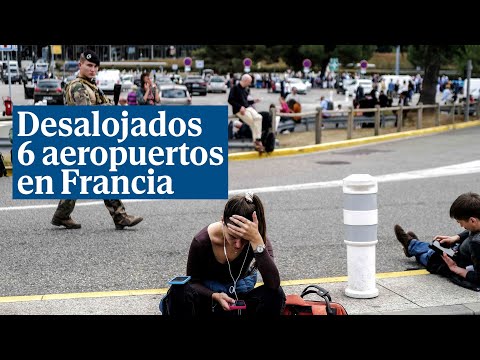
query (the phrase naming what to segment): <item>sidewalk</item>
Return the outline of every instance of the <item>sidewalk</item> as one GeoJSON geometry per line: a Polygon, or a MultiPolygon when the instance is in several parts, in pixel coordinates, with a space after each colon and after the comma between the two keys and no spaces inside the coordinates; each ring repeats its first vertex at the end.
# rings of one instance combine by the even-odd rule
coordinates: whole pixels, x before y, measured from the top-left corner
{"type": "MultiPolygon", "coordinates": [[[[283,281],[282,286],[286,294],[295,293],[299,294],[307,285],[316,284],[328,290],[333,301],[341,303],[350,315],[480,315],[480,293],[460,287],[452,283],[447,279],[437,275],[433,275],[422,269],[402,272],[377,274],[376,286],[379,291],[379,296],[371,299],[359,299],[347,297],[344,292],[348,284],[348,277],[295,280],[283,281]]],[[[0,315],[160,315],[158,308],[159,301],[168,288],[160,289],[120,291],[97,293],[57,294],[25,297],[0,297],[0,315]]]]}

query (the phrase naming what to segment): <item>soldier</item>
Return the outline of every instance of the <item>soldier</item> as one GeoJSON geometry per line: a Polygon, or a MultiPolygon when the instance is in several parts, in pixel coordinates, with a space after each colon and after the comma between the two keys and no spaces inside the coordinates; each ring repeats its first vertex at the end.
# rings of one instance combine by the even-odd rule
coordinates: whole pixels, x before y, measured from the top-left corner
{"type": "MultiPolygon", "coordinates": [[[[92,50],[87,50],[80,55],[79,66],[79,73],[76,79],[72,80],[67,86],[65,90],[65,103],[68,105],[113,105],[112,101],[96,86],[95,79],[100,63],[98,56],[92,50]]],[[[113,219],[116,229],[121,230],[127,226],[134,226],[142,221],[142,217],[127,215],[125,208],[121,200],[104,200],[105,205],[113,219]]],[[[63,226],[68,229],[77,229],[81,228],[81,224],[75,222],[70,216],[74,209],[76,200],[60,200],[51,222],[54,226],[63,226]]]]}

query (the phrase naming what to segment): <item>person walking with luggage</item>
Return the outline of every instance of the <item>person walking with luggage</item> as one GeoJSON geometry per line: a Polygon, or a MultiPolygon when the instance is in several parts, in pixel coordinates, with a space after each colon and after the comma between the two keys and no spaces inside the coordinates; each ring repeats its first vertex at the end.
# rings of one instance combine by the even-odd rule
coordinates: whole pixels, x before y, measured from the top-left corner
{"type": "Polygon", "coordinates": [[[172,285],[166,298],[162,299],[160,306],[162,314],[182,317],[235,316],[279,316],[285,304],[285,295],[280,283],[280,274],[274,261],[272,244],[267,234],[264,207],[258,195],[248,192],[231,197],[225,205],[221,219],[206,226],[195,235],[191,244],[188,256],[186,274],[192,278],[185,286],[172,285]],[[246,308],[239,313],[229,307],[237,300],[245,300],[246,308]],[[263,285],[256,287],[257,271],[262,275],[263,285]]]}
{"type": "MultiPolygon", "coordinates": [[[[96,86],[95,77],[99,69],[100,61],[97,55],[92,50],[86,50],[80,55],[79,66],[79,73],[76,79],[72,80],[67,86],[65,90],[65,103],[68,105],[113,105],[112,101],[96,86]]],[[[104,200],[105,205],[113,219],[116,229],[121,230],[125,227],[129,226],[131,227],[136,225],[142,221],[142,217],[131,215],[127,215],[123,202],[117,199],[115,200],[104,200]]],[[[77,200],[71,199],[61,199],[50,223],[57,226],[63,226],[68,229],[77,229],[81,228],[81,224],[75,222],[71,216],[77,200]]]]}
{"type": "Polygon", "coordinates": [[[233,114],[250,126],[254,142],[253,144],[256,151],[262,154],[265,150],[261,140],[262,128],[262,117],[248,101],[248,88],[252,82],[252,77],[248,74],[244,74],[238,84],[234,85],[229,94],[228,102],[232,107],[233,114]]]}

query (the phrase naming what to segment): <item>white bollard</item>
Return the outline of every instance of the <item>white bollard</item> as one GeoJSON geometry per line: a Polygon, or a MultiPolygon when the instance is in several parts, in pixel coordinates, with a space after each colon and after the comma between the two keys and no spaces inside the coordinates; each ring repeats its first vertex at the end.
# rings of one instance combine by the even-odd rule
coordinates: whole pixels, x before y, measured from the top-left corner
{"type": "Polygon", "coordinates": [[[370,298],[377,297],[379,292],[376,287],[375,268],[375,246],[378,242],[377,235],[378,216],[377,201],[377,195],[378,189],[377,180],[369,174],[353,174],[343,179],[344,207],[344,214],[345,242],[347,246],[347,259],[348,285],[345,291],[345,295],[354,298],[370,298]]]}
{"type": "Polygon", "coordinates": [[[329,99],[332,103],[333,101],[333,90],[330,90],[329,93],[329,99]]]}

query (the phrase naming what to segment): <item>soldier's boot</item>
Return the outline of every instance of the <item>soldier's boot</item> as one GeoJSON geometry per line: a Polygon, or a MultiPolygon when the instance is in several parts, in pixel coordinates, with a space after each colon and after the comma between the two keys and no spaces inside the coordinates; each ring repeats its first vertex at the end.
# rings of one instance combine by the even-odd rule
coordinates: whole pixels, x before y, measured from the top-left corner
{"type": "Polygon", "coordinates": [[[142,221],[143,217],[136,216],[132,215],[126,215],[119,221],[114,223],[117,230],[123,230],[125,226],[126,227],[132,227],[136,225],[142,221]]]}
{"type": "Polygon", "coordinates": [[[51,225],[52,224],[56,226],[63,226],[67,229],[77,229],[81,228],[81,224],[77,223],[70,217],[66,219],[64,219],[54,216],[51,221],[51,225]]]}

